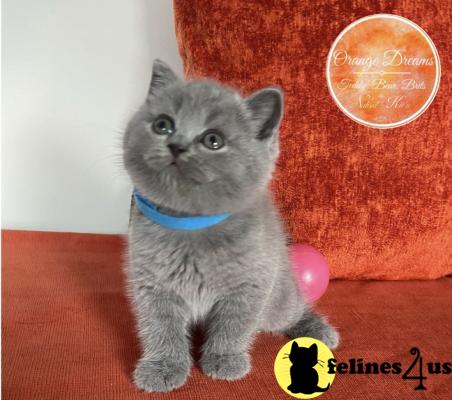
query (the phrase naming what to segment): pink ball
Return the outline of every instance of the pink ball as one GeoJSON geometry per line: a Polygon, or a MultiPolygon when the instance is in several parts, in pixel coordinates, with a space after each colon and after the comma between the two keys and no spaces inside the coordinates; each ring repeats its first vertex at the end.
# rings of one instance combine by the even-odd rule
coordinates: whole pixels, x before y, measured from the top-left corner
{"type": "Polygon", "coordinates": [[[317,300],[323,295],[327,288],[329,281],[329,268],[325,257],[313,247],[305,244],[296,244],[291,247],[290,252],[295,278],[299,289],[311,303],[317,300]]]}

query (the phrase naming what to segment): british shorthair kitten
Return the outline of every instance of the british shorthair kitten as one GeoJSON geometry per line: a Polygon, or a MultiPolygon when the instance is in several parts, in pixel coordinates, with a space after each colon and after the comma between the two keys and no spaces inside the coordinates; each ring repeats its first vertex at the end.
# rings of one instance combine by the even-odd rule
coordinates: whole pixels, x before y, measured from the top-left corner
{"type": "Polygon", "coordinates": [[[260,331],[285,334],[292,338],[306,336],[319,339],[333,349],[338,345],[338,333],[320,316],[313,312],[299,292],[293,279],[283,227],[269,192],[268,187],[279,151],[278,131],[283,109],[282,92],[276,88],[264,88],[245,98],[230,88],[208,80],[183,81],[164,63],[156,59],[146,101],[128,124],[123,140],[123,161],[136,190],[130,218],[127,274],[130,294],[135,313],[142,354],[134,372],[135,385],[148,392],[166,392],[181,386],[186,380],[192,364],[189,333],[194,324],[201,323],[207,332],[199,367],[212,378],[231,380],[240,379],[251,370],[249,348],[255,334],[260,331]]]}

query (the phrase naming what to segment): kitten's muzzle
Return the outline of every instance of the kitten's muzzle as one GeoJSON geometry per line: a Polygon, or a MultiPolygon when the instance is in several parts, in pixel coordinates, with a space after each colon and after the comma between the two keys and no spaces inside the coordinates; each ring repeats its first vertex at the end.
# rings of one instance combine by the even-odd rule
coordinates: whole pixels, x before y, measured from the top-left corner
{"type": "Polygon", "coordinates": [[[167,146],[174,158],[176,158],[182,153],[186,152],[187,150],[187,148],[179,144],[175,143],[169,143],[167,146]]]}

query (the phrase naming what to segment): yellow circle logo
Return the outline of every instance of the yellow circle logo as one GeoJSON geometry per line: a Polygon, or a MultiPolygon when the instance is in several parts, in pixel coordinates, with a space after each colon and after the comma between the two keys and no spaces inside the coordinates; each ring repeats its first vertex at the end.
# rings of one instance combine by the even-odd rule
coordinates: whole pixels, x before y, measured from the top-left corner
{"type": "Polygon", "coordinates": [[[310,399],[319,396],[329,390],[335,376],[334,373],[328,373],[328,360],[335,358],[330,349],[322,342],[316,339],[308,337],[302,337],[290,341],[283,346],[278,353],[274,366],[274,372],[278,383],[283,390],[291,396],[301,399],[310,399]]]}

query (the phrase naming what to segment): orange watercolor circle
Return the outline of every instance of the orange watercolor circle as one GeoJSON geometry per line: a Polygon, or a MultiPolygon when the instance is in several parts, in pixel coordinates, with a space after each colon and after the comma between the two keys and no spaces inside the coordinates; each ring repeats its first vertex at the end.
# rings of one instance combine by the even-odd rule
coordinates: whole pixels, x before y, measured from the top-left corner
{"type": "Polygon", "coordinates": [[[420,27],[408,19],[393,14],[376,14],[359,19],[345,28],[334,41],[327,58],[326,74],[329,91],[337,105],[350,118],[369,127],[380,128],[392,128],[406,124],[418,117],[426,110],[433,100],[439,87],[441,73],[438,53],[431,39],[420,27]]]}

